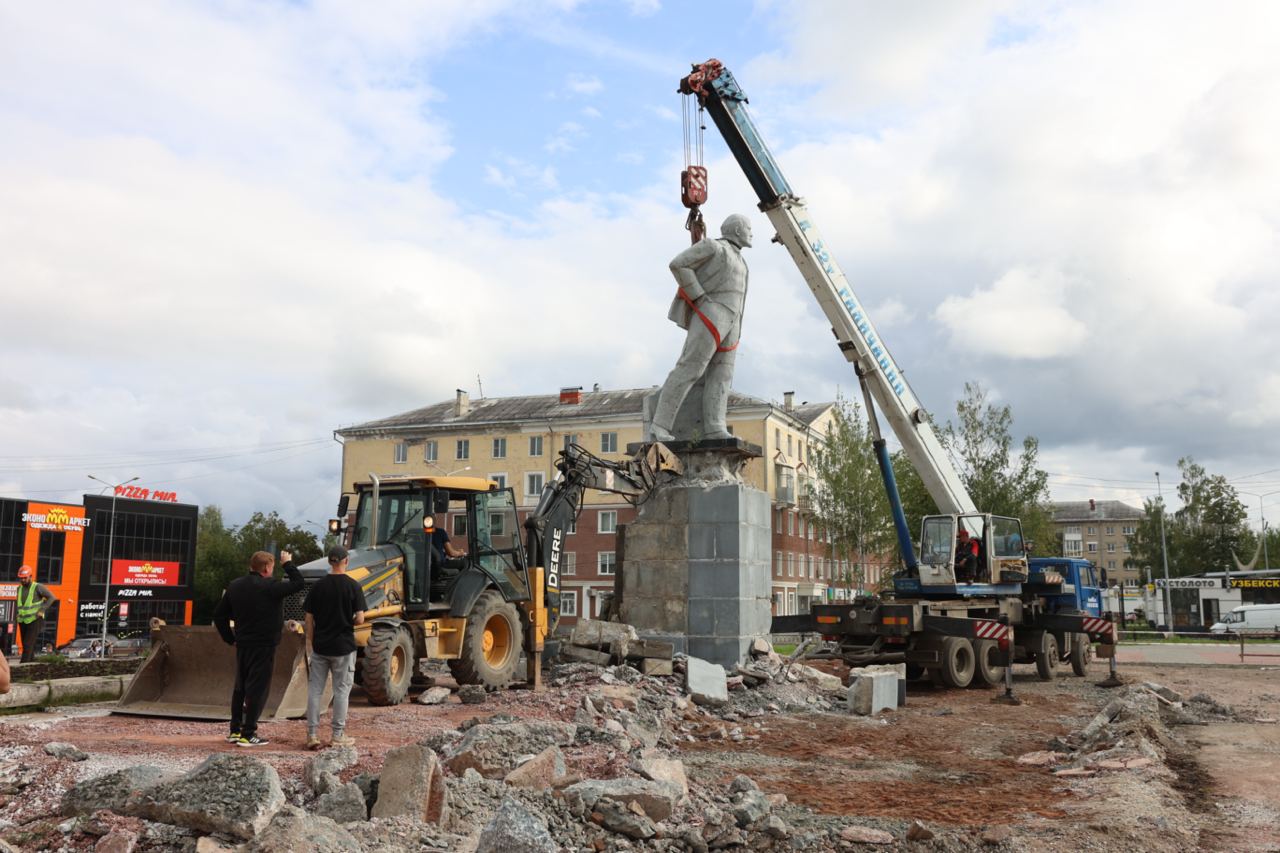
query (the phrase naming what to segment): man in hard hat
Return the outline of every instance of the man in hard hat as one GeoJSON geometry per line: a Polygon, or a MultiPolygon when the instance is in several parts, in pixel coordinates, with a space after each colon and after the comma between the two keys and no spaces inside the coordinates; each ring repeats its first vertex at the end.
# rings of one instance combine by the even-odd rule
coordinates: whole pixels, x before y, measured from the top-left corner
{"type": "Polygon", "coordinates": [[[21,662],[25,663],[33,661],[37,650],[37,639],[44,625],[44,618],[48,610],[57,600],[47,587],[34,581],[35,573],[29,565],[22,565],[18,572],[19,584],[16,597],[17,617],[22,649],[21,662]]]}

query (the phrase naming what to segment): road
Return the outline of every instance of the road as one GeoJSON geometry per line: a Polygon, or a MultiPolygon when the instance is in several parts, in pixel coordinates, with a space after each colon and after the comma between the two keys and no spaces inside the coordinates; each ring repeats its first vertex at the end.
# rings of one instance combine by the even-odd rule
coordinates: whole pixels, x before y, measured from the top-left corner
{"type": "Polygon", "coordinates": [[[1274,665],[1280,668],[1280,643],[1250,643],[1245,645],[1246,657],[1241,661],[1239,643],[1124,643],[1118,647],[1117,666],[1122,667],[1126,662],[1137,663],[1201,664],[1209,665],[1240,664],[1258,666],[1274,665]],[[1256,657],[1251,655],[1271,655],[1274,657],[1256,657]]]}

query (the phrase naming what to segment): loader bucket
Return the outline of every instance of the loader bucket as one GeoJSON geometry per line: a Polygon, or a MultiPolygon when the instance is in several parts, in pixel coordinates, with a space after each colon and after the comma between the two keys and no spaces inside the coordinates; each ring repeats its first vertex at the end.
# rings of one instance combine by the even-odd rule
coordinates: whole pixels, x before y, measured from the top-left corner
{"type": "MultiPolygon", "coordinates": [[[[230,703],[236,677],[235,648],[224,643],[214,626],[163,625],[153,630],[153,648],[112,712],[119,714],[172,717],[224,721],[230,719],[230,703]]],[[[261,719],[265,721],[302,717],[306,713],[308,676],[304,636],[297,631],[286,629],[277,648],[270,690],[261,719]]]]}

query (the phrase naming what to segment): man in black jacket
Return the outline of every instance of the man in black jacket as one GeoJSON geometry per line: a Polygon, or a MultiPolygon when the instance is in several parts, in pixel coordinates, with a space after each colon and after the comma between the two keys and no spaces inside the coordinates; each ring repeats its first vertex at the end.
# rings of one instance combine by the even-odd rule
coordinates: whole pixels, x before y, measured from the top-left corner
{"type": "Polygon", "coordinates": [[[257,735],[257,724],[269,693],[276,648],[280,641],[284,623],[283,600],[304,587],[304,579],[293,563],[290,552],[282,550],[280,555],[288,580],[283,582],[272,581],[275,559],[265,551],[255,552],[251,558],[249,573],[233,581],[227,588],[214,613],[214,623],[223,639],[236,648],[237,675],[231,703],[230,733],[226,741],[243,746],[267,745],[268,740],[257,735]]]}

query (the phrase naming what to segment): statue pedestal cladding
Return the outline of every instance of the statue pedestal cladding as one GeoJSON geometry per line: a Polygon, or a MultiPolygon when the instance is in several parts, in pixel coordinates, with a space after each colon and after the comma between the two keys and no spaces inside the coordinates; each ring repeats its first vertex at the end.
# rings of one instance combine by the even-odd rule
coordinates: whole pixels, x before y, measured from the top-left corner
{"type": "Polygon", "coordinates": [[[680,457],[686,471],[681,478],[659,486],[639,508],[636,520],[626,525],[622,535],[618,585],[620,618],[644,635],[673,642],[677,650],[730,668],[746,659],[751,639],[769,634],[771,619],[771,505],[766,493],[743,482],[740,471],[750,459],[761,456],[760,448],[735,438],[698,442],[674,441],[667,446],[680,457]]]}

